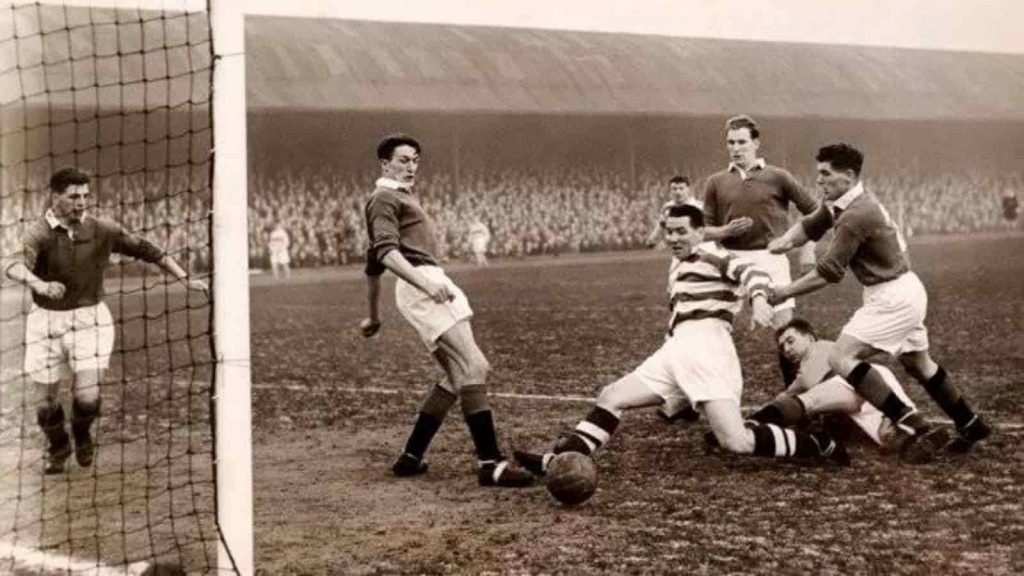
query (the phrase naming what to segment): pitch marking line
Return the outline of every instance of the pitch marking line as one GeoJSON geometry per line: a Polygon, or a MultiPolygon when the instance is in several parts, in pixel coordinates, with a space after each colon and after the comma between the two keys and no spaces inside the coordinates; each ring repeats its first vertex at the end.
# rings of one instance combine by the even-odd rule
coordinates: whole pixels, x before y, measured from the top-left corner
{"type": "Polygon", "coordinates": [[[13,561],[12,568],[30,570],[34,573],[52,572],[77,576],[140,576],[148,566],[148,562],[136,562],[123,567],[117,568],[91,562],[80,561],[64,555],[40,551],[10,543],[0,542],[0,561],[4,562],[13,561]]]}
{"type": "MultiPolygon", "coordinates": [[[[352,387],[328,387],[324,386],[316,387],[300,385],[253,384],[252,389],[257,390],[284,390],[300,392],[313,392],[317,391],[351,393],[356,394],[365,393],[385,395],[402,395],[414,393],[408,390],[369,387],[362,388],[352,387]]],[[[591,403],[595,399],[591,397],[568,395],[555,395],[497,392],[489,392],[490,396],[501,398],[521,400],[574,403],[591,403]]],[[[1002,422],[995,425],[1001,429],[1011,431],[1024,430],[1024,423],[1018,422],[1002,422]]],[[[929,422],[939,424],[952,424],[951,420],[932,418],[929,422]]],[[[748,412],[758,407],[756,406],[742,406],[743,410],[748,412]]],[[[981,410],[982,415],[987,412],[981,410]]]]}

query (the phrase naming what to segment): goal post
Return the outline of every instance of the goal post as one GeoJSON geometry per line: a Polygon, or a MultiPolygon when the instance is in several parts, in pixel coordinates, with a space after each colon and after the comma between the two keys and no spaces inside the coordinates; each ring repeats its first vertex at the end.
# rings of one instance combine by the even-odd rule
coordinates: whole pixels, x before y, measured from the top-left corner
{"type": "Polygon", "coordinates": [[[243,575],[253,574],[253,515],[251,437],[251,381],[249,307],[247,188],[244,21],[240,2],[232,0],[209,0],[214,54],[213,103],[214,141],[213,183],[214,341],[216,358],[215,373],[215,443],[217,516],[220,533],[217,561],[220,566],[233,566],[243,575]]]}
{"type": "Polygon", "coordinates": [[[254,569],[244,21],[240,0],[0,0],[0,574],[94,574],[98,576],[167,573],[252,575],[254,569]],[[37,299],[23,278],[7,277],[7,267],[22,264],[48,282],[63,282],[75,296],[51,301],[37,299]],[[50,192],[50,177],[59,172],[87,182],[85,211],[72,218],[66,204],[71,196],[50,192]],[[213,288],[208,299],[200,291],[204,283],[213,288]],[[80,392],[84,387],[96,391],[91,400],[80,392]]]}

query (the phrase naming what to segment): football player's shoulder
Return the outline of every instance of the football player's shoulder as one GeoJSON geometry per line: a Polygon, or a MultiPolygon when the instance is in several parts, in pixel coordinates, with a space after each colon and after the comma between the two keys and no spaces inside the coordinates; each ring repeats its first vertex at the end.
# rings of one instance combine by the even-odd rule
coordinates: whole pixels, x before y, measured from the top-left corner
{"type": "Polygon", "coordinates": [[[401,205],[401,199],[398,192],[388,188],[378,187],[371,193],[366,202],[366,210],[381,209],[385,207],[391,207],[395,209],[401,205]]]}
{"type": "Polygon", "coordinates": [[[710,241],[706,241],[699,244],[695,247],[694,252],[700,260],[716,264],[732,255],[729,251],[720,246],[717,242],[710,241]]]}
{"type": "Polygon", "coordinates": [[[117,235],[123,232],[123,227],[117,222],[111,219],[103,217],[90,216],[83,221],[83,225],[92,228],[96,234],[103,236],[117,235]]]}

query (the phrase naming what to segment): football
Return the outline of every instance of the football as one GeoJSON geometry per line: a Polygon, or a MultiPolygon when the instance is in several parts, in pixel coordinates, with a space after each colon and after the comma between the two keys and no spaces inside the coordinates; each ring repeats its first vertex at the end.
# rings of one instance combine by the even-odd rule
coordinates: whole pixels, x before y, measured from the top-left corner
{"type": "Polygon", "coordinates": [[[565,452],[552,457],[546,472],[546,485],[549,492],[558,502],[567,505],[577,505],[582,503],[592,496],[596,489],[597,481],[597,471],[595,463],[590,457],[578,452],[565,452]]]}

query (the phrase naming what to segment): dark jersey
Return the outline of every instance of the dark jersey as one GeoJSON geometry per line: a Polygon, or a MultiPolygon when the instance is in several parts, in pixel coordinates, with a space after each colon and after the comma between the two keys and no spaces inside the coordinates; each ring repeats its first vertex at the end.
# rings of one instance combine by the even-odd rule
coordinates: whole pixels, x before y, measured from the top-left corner
{"type": "Polygon", "coordinates": [[[766,248],[770,240],[783,235],[789,226],[788,211],[791,201],[802,214],[810,214],[819,203],[800,186],[790,173],[780,168],[766,164],[755,168],[744,175],[734,168],[721,171],[709,177],[705,186],[704,205],[705,226],[722,226],[739,217],[750,217],[753,221],[752,228],[737,237],[723,239],[720,244],[728,250],[761,250],[766,248]]]}
{"type": "Polygon", "coordinates": [[[27,267],[42,280],[49,282],[59,282],[65,285],[66,291],[62,299],[53,299],[33,293],[33,301],[40,307],[53,310],[66,310],[98,304],[104,295],[103,276],[111,254],[118,253],[154,263],[164,257],[164,252],[145,239],[128,233],[118,224],[109,220],[86,216],[74,232],[47,218],[42,218],[30,224],[25,231],[22,244],[22,259],[27,267]]]}
{"type": "Polygon", "coordinates": [[[839,282],[843,277],[848,266],[862,285],[873,285],[894,279],[909,271],[910,266],[906,251],[906,243],[884,207],[873,194],[863,190],[837,216],[824,204],[815,212],[801,221],[807,236],[816,241],[830,228],[835,227],[835,236],[826,254],[817,261],[817,272],[829,282],[839,282]]]}
{"type": "Polygon", "coordinates": [[[422,209],[416,196],[408,192],[379,185],[366,203],[364,211],[369,242],[366,261],[365,274],[375,276],[385,273],[386,268],[383,264],[383,258],[389,252],[397,249],[413,266],[426,265],[437,265],[437,243],[432,222],[422,209]]]}

